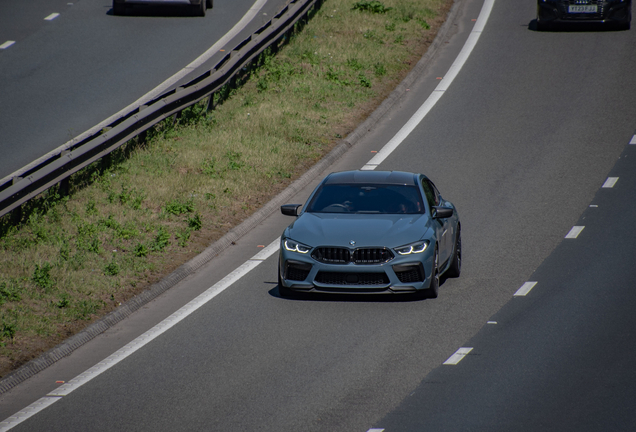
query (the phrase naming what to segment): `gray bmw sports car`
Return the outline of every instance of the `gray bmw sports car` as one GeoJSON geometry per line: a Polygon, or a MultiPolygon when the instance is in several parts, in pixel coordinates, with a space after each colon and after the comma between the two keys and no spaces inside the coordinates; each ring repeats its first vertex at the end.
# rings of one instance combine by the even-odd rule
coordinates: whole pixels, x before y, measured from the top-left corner
{"type": "Polygon", "coordinates": [[[461,268],[461,227],[457,211],[452,203],[443,199],[434,185],[425,175],[405,172],[349,171],[329,174],[313,192],[300,213],[301,204],[288,204],[281,207],[282,214],[297,217],[285,230],[281,237],[279,264],[279,294],[284,297],[300,292],[346,293],[421,293],[431,298],[437,297],[440,276],[459,277],[461,268]]]}

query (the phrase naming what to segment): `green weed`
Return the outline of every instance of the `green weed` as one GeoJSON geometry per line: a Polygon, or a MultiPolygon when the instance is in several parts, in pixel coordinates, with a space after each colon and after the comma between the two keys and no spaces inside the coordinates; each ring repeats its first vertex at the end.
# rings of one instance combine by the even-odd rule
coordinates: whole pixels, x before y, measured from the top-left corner
{"type": "Polygon", "coordinates": [[[7,339],[11,341],[13,341],[14,338],[16,333],[16,324],[14,323],[9,323],[5,321],[3,316],[0,327],[0,341],[3,341],[7,339]]]}
{"type": "Polygon", "coordinates": [[[239,170],[245,166],[245,164],[241,159],[241,153],[232,151],[228,151],[225,156],[228,158],[228,162],[227,167],[229,171],[239,170]]]}
{"type": "Polygon", "coordinates": [[[54,307],[61,309],[67,308],[70,304],[70,295],[67,293],[62,293],[60,296],[58,301],[54,303],[54,307]]]}
{"type": "Polygon", "coordinates": [[[359,81],[361,86],[364,87],[369,88],[372,86],[371,81],[367,78],[365,74],[361,73],[358,76],[359,81]]]}
{"type": "Polygon", "coordinates": [[[187,213],[190,213],[194,211],[194,201],[190,200],[184,202],[177,199],[175,199],[165,204],[163,211],[168,214],[179,215],[187,213]]]}
{"type": "Polygon", "coordinates": [[[50,274],[51,266],[49,263],[44,263],[41,268],[38,264],[35,265],[35,269],[32,275],[31,279],[37,287],[47,290],[54,287],[55,283],[53,279],[50,274]]]}
{"type": "Polygon", "coordinates": [[[166,228],[161,225],[157,231],[157,234],[152,245],[151,245],[150,249],[154,251],[161,251],[166,248],[169,244],[170,234],[166,228]]]}
{"type": "Polygon", "coordinates": [[[196,231],[200,230],[202,226],[202,223],[200,214],[196,213],[194,216],[187,219],[188,227],[196,231]]]}
{"type": "Polygon", "coordinates": [[[142,245],[141,243],[134,247],[134,253],[136,257],[145,257],[148,255],[149,251],[147,247],[143,244],[142,245]]]}
{"type": "Polygon", "coordinates": [[[113,261],[108,264],[104,267],[104,274],[109,276],[113,276],[118,275],[120,271],[120,265],[113,261]]]}
{"type": "Polygon", "coordinates": [[[20,289],[18,285],[13,281],[9,282],[10,283],[4,282],[0,283],[0,306],[8,302],[21,301],[20,289]]]}
{"type": "Polygon", "coordinates": [[[384,4],[377,0],[362,0],[357,2],[353,5],[352,9],[362,11],[378,14],[383,14],[393,9],[390,7],[386,7],[384,4]]]}

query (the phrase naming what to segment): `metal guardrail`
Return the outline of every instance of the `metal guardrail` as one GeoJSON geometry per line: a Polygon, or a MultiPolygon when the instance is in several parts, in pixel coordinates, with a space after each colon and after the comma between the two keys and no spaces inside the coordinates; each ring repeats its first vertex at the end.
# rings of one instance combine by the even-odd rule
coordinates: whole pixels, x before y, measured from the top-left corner
{"type": "Polygon", "coordinates": [[[289,4],[254,33],[242,41],[219,61],[213,68],[181,87],[168,91],[151,101],[132,110],[97,133],[48,158],[38,165],[23,173],[21,177],[9,177],[5,183],[0,185],[0,218],[12,211],[19,211],[21,205],[57,184],[68,180],[70,176],[112,152],[133,138],[142,134],[158,123],[209,97],[208,109],[213,108],[215,94],[242,75],[244,68],[256,60],[268,47],[274,47],[283,39],[290,36],[298,22],[307,23],[309,13],[318,9],[324,0],[291,0],[289,4]]]}

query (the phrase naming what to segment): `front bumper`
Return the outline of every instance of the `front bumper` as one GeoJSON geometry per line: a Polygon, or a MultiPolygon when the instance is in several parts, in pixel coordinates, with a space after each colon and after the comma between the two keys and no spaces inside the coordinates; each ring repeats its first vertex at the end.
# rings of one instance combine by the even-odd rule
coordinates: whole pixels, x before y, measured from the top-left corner
{"type": "Polygon", "coordinates": [[[433,263],[432,248],[420,254],[397,256],[387,262],[379,264],[329,264],[317,261],[309,254],[304,254],[288,251],[281,246],[279,257],[279,272],[281,284],[285,287],[295,291],[302,292],[355,294],[388,294],[413,293],[430,287],[433,263]]]}
{"type": "Polygon", "coordinates": [[[631,0],[591,0],[587,1],[565,0],[538,0],[537,9],[537,21],[539,24],[576,23],[592,23],[625,24],[631,21],[631,0]],[[596,6],[596,13],[569,12],[569,6],[596,6]]]}

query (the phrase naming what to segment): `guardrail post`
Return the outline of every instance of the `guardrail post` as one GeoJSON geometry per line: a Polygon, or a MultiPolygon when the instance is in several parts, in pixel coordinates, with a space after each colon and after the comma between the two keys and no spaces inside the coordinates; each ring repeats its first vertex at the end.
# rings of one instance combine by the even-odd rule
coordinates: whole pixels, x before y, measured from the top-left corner
{"type": "Polygon", "coordinates": [[[144,131],[137,135],[137,143],[139,147],[143,148],[146,146],[147,134],[147,130],[144,130],[144,131]]]}
{"type": "MultiPolygon", "coordinates": [[[[59,184],[60,186],[59,188],[60,196],[67,196],[69,193],[69,181],[70,177],[67,177],[62,180],[61,180],[59,184]]],[[[63,151],[62,151],[60,156],[62,157],[70,153],[70,151],[69,150],[65,150],[63,151]]]]}
{"type": "MultiPolygon", "coordinates": [[[[148,129],[144,129],[142,132],[137,135],[137,145],[142,148],[146,148],[147,134],[148,129]]],[[[143,111],[144,109],[148,108],[148,106],[144,104],[139,106],[139,112],[143,111]]]]}
{"type": "MultiPolygon", "coordinates": [[[[174,114],[173,119],[173,125],[174,127],[177,123],[182,114],[182,110],[181,110],[174,114]]],[[[184,90],[184,87],[180,87],[182,86],[175,88],[175,94],[180,92],[184,90]]]]}
{"type": "Polygon", "coordinates": [[[111,153],[108,153],[101,158],[101,169],[102,173],[106,171],[111,165],[112,158],[111,157],[111,153]]]}
{"type": "MultiPolygon", "coordinates": [[[[12,223],[14,226],[19,224],[22,219],[22,206],[20,205],[11,211],[11,215],[12,223]]],[[[22,180],[22,177],[13,177],[12,182],[13,185],[17,184],[18,182],[22,180]]]]}
{"type": "Polygon", "coordinates": [[[208,101],[207,107],[207,111],[215,110],[217,104],[216,104],[214,99],[216,94],[216,92],[214,92],[210,94],[208,101]]]}
{"type": "Polygon", "coordinates": [[[173,125],[174,127],[177,123],[180,117],[181,117],[182,111],[179,111],[173,115],[173,125]]]}

